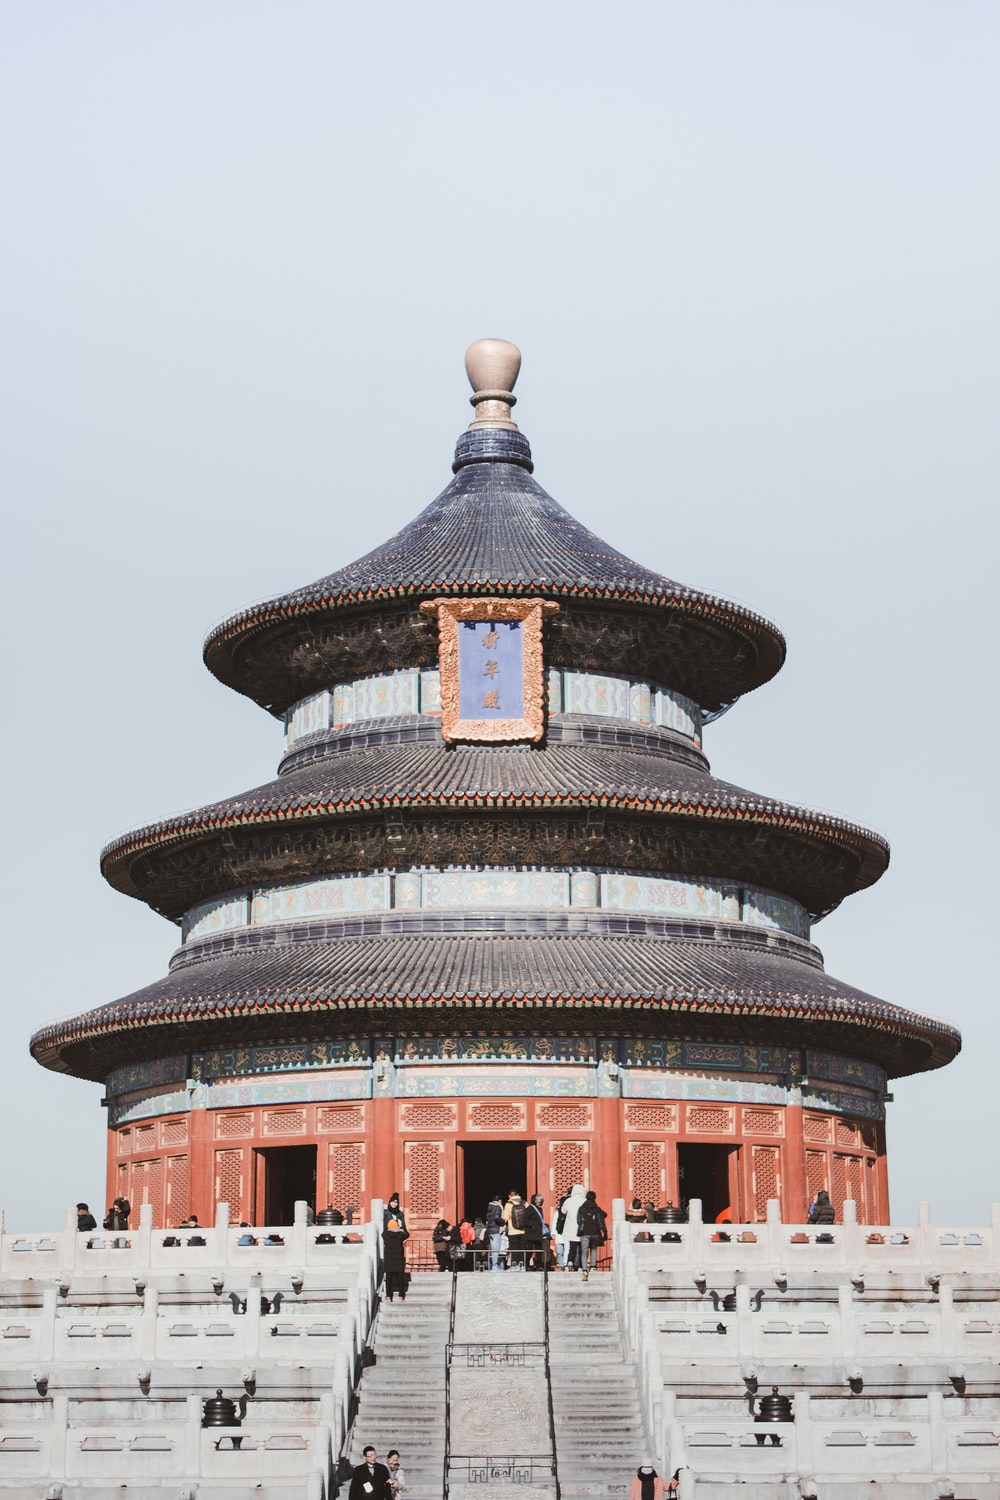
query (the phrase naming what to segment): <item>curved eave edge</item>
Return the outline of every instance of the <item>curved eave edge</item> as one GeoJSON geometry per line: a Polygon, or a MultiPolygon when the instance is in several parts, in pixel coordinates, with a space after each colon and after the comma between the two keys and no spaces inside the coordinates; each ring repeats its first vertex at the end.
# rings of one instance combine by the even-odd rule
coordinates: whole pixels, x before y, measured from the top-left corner
{"type": "Polygon", "coordinates": [[[359,590],[307,600],[269,601],[233,615],[209,632],[203,647],[203,662],[218,680],[252,699],[254,694],[239,680],[231,648],[254,638],[273,626],[354,607],[442,595],[465,598],[482,594],[590,599],[639,606],[673,609],[721,624],[752,644],[756,651],[756,671],[748,676],[745,692],[771,681],[784,663],[787,648],[784,636],[772,623],[752,611],[718,597],[691,591],[632,590],[583,584],[519,583],[479,580],[471,582],[444,581],[359,590]]]}
{"type": "Polygon", "coordinates": [[[810,818],[793,809],[781,811],[668,802],[661,799],[599,796],[485,794],[472,797],[447,796],[363,798],[347,803],[325,804],[314,801],[284,809],[254,810],[196,821],[148,825],[109,844],[101,853],[100,870],[114,889],[140,900],[144,899],[130,878],[132,860],[155,849],[160,851],[234,828],[382,814],[389,808],[394,812],[467,809],[482,812],[501,810],[547,810],[555,808],[592,808],[644,815],[682,817],[714,821],[734,821],[770,827],[846,849],[858,859],[859,867],[852,891],[864,890],[882,876],[889,863],[889,843],[873,831],[844,822],[810,818]]]}
{"type": "MultiPolygon", "coordinates": [[[[948,1024],[899,1010],[894,1016],[860,1014],[828,999],[820,1007],[790,996],[763,1001],[759,998],[687,995],[669,998],[578,995],[467,995],[456,998],[446,992],[439,994],[364,996],[331,996],[321,999],[259,999],[248,995],[221,1003],[210,998],[168,1016],[138,1015],[123,1022],[119,1017],[100,1022],[101,1010],[67,1023],[42,1028],[31,1038],[30,1053],[38,1063],[54,1071],[75,1072],[62,1058],[63,1048],[77,1049],[116,1035],[271,1015],[301,1016],[335,1012],[377,1013],[446,1010],[479,1013],[487,1010],[657,1012],[675,1015],[738,1017],[810,1024],[836,1023],[848,1029],[879,1033],[927,1050],[929,1056],[918,1066],[890,1073],[895,1078],[946,1066],[961,1049],[961,1034],[948,1024]]],[[[105,1074],[77,1074],[101,1082],[105,1074]]]]}

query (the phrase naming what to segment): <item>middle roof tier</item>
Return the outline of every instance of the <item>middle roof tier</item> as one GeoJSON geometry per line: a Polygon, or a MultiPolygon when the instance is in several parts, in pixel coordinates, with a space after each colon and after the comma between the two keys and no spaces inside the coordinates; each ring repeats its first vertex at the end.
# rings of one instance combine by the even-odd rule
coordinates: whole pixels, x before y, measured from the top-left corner
{"type": "Polygon", "coordinates": [[[834,816],[799,807],[719,780],[708,771],[646,746],[554,743],[539,749],[516,746],[446,746],[440,742],[358,748],[302,765],[250,791],[127,833],[107,846],[101,870],[112,885],[175,920],[194,904],[236,887],[333,873],[421,865],[528,865],[609,867],[741,879],[786,894],[817,918],[880,877],[889,861],[888,845],[878,834],[834,816]]]}

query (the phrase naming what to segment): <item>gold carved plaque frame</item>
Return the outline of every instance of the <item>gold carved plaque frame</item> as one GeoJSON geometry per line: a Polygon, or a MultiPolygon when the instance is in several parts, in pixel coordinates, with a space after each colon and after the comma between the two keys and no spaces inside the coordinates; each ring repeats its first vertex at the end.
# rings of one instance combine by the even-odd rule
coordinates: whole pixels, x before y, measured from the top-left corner
{"type": "Polygon", "coordinates": [[[544,734],[545,684],[543,657],[543,619],[559,610],[557,602],[539,599],[475,598],[439,598],[422,602],[420,608],[426,614],[436,616],[439,632],[439,660],[442,713],[441,730],[445,741],[495,742],[538,741],[544,734]],[[471,621],[496,622],[520,621],[522,625],[522,716],[515,718],[462,718],[460,708],[459,625],[471,621]]]}

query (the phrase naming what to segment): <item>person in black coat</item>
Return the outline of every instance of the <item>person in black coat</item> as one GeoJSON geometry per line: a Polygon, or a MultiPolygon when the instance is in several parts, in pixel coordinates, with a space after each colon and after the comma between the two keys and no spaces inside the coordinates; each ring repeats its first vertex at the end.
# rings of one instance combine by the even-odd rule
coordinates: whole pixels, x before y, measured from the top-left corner
{"type": "Polygon", "coordinates": [[[586,1193],[585,1201],[578,1210],[577,1219],[577,1230],[580,1243],[581,1264],[583,1269],[583,1281],[588,1280],[591,1268],[596,1268],[600,1246],[607,1240],[606,1221],[606,1212],[597,1205],[596,1192],[591,1190],[586,1193]]]}
{"type": "Polygon", "coordinates": [[[545,1225],[542,1210],[543,1199],[541,1194],[533,1194],[529,1203],[525,1205],[525,1231],[523,1241],[525,1270],[544,1270],[543,1248],[545,1225]]]}
{"type": "Polygon", "coordinates": [[[404,1241],[410,1236],[398,1218],[391,1218],[387,1221],[383,1236],[383,1261],[385,1273],[386,1295],[388,1301],[392,1302],[397,1292],[401,1301],[405,1301],[406,1285],[406,1271],[404,1241]]]}
{"type": "Polygon", "coordinates": [[[376,1449],[370,1445],[364,1449],[363,1462],[353,1470],[349,1491],[348,1500],[392,1500],[393,1494],[388,1467],[377,1461],[376,1449]]]}
{"type": "Polygon", "coordinates": [[[127,1199],[118,1196],[113,1201],[104,1221],[104,1228],[113,1231],[125,1231],[129,1228],[130,1205],[127,1199]]]}
{"type": "Polygon", "coordinates": [[[835,1223],[835,1211],[828,1194],[825,1190],[820,1190],[817,1194],[814,1203],[810,1209],[807,1222],[810,1224],[831,1225],[835,1223]]]}
{"type": "Polygon", "coordinates": [[[393,1192],[385,1205],[383,1215],[383,1230],[387,1225],[390,1219],[397,1219],[405,1231],[405,1215],[400,1205],[398,1192],[393,1192]]]}
{"type": "Polygon", "coordinates": [[[80,1202],[76,1205],[77,1219],[77,1230],[80,1232],[87,1232],[96,1230],[97,1226],[96,1220],[89,1210],[89,1205],[85,1202],[80,1202]]]}

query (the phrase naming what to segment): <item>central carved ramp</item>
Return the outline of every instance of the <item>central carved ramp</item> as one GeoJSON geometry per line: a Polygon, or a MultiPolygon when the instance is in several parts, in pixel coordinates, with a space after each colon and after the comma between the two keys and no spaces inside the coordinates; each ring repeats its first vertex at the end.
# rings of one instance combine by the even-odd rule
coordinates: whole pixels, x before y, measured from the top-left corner
{"type": "Polygon", "coordinates": [[[500,1272],[457,1276],[453,1341],[449,1353],[449,1494],[457,1500],[471,1500],[488,1483],[490,1500],[552,1500],[555,1490],[545,1338],[545,1311],[543,1277],[535,1274],[500,1272]]]}

